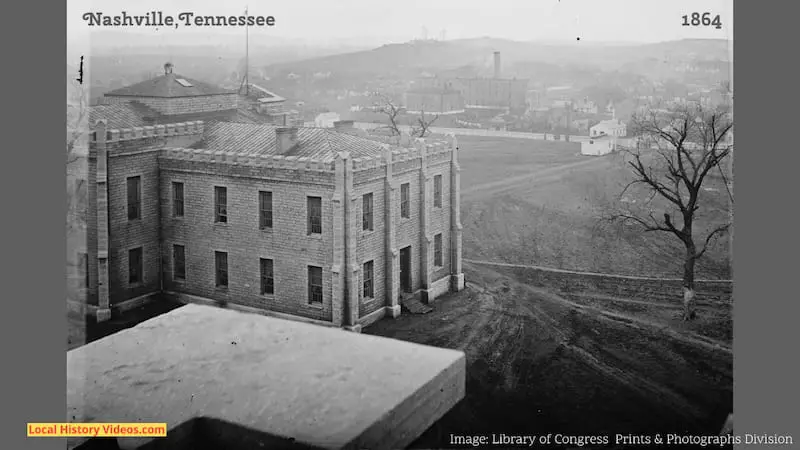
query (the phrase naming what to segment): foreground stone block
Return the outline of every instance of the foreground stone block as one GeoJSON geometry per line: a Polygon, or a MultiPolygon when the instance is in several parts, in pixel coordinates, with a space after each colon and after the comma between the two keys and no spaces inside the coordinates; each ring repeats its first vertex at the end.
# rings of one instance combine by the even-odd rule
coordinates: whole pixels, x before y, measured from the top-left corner
{"type": "MultiPolygon", "coordinates": [[[[198,305],[187,305],[134,327],[68,352],[68,420],[72,422],[166,422],[170,428],[167,438],[120,438],[120,449],[190,447],[198,435],[237,440],[246,434],[244,446],[267,445],[281,439],[291,439],[301,448],[346,448],[393,449],[406,447],[465,396],[465,357],[464,353],[303,323],[198,305]]],[[[70,449],[87,439],[70,439],[70,449]]],[[[239,447],[228,441],[231,449],[239,447]]]]}

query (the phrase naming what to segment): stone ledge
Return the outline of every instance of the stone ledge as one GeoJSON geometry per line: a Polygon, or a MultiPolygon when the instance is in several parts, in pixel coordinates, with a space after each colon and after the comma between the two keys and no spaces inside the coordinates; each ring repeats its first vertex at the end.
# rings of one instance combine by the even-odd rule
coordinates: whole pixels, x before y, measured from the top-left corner
{"type": "MultiPolygon", "coordinates": [[[[418,345],[406,342],[284,320],[199,305],[187,305],[131,328],[73,350],[67,353],[67,414],[72,422],[166,422],[171,429],[196,417],[219,419],[274,436],[292,437],[302,444],[332,449],[353,448],[405,448],[464,397],[466,360],[463,352],[418,345]]],[[[120,438],[121,449],[136,449],[153,438],[120,438]]],[[[87,439],[69,439],[69,449],[87,439]]]]}

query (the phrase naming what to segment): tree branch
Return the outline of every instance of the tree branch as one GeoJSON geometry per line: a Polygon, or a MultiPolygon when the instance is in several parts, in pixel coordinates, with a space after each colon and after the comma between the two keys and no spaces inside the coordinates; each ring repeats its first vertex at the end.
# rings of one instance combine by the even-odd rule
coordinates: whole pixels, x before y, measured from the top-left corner
{"type": "Polygon", "coordinates": [[[713,230],[706,238],[703,247],[701,251],[695,254],[694,259],[698,259],[702,257],[706,252],[711,241],[716,235],[720,235],[725,232],[729,229],[731,224],[725,224],[718,227],[713,230]]]}

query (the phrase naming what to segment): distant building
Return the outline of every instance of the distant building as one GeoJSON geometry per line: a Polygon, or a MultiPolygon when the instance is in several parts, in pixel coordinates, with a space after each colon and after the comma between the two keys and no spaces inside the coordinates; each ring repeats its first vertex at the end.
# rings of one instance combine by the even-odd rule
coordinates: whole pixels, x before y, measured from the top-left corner
{"type": "Polygon", "coordinates": [[[581,155],[600,156],[614,152],[614,143],[612,137],[604,134],[597,136],[593,136],[586,140],[581,142],[581,155]]]}
{"type": "Polygon", "coordinates": [[[300,119],[296,111],[288,111],[285,109],[286,99],[258,85],[252,83],[248,85],[247,94],[244,100],[248,104],[250,109],[255,110],[258,114],[269,117],[269,123],[277,125],[289,126],[297,124],[300,119]]]}
{"type": "Polygon", "coordinates": [[[328,112],[317,115],[314,121],[314,126],[318,128],[333,128],[334,124],[340,120],[340,115],[334,112],[328,112]]]}
{"type": "Polygon", "coordinates": [[[414,114],[421,112],[444,115],[449,114],[456,114],[464,112],[464,106],[463,99],[459,91],[453,89],[448,87],[423,87],[406,91],[404,101],[407,112],[414,114]]]}
{"type": "Polygon", "coordinates": [[[573,111],[584,114],[597,114],[598,108],[596,104],[592,101],[586,97],[583,99],[578,101],[573,104],[573,111]]]}
{"type": "Polygon", "coordinates": [[[590,128],[590,137],[605,135],[616,137],[624,137],[627,133],[626,125],[615,118],[611,120],[604,120],[595,125],[590,128]]]}
{"type": "Polygon", "coordinates": [[[582,119],[578,119],[572,120],[571,124],[571,128],[577,131],[584,132],[589,132],[589,125],[590,121],[587,117],[582,119]]]}
{"type": "Polygon", "coordinates": [[[465,78],[461,77],[451,78],[432,77],[420,78],[415,84],[415,88],[437,88],[457,91],[462,99],[463,109],[482,109],[495,110],[499,113],[510,110],[525,111],[528,107],[528,91],[529,79],[502,78],[500,52],[494,52],[494,76],[490,78],[465,78]]]}
{"type": "Polygon", "coordinates": [[[462,93],[464,100],[465,108],[486,109],[526,110],[528,106],[528,80],[523,79],[474,78],[470,79],[459,78],[454,80],[453,87],[462,93]]]}

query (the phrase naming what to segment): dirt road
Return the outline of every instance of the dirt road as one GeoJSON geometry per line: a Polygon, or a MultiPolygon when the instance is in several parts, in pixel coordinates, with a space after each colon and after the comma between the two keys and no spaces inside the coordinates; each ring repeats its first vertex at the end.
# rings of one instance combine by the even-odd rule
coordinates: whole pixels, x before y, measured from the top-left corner
{"type": "Polygon", "coordinates": [[[647,434],[670,432],[702,434],[717,432],[732,408],[732,355],[727,345],[702,336],[696,331],[670,327],[681,311],[662,304],[645,305],[621,301],[600,303],[584,299],[567,299],[553,293],[517,282],[506,274],[483,267],[479,269],[466,264],[468,289],[435,303],[435,311],[423,316],[404,315],[395,320],[379,321],[365,332],[430,345],[463,350],[467,355],[467,397],[413,445],[417,448],[446,448],[450,434],[533,433],[602,434],[628,433],[647,434]]]}
{"type": "Polygon", "coordinates": [[[585,166],[597,165],[606,163],[602,159],[587,157],[587,159],[532,171],[526,174],[506,178],[501,180],[467,186],[462,186],[461,195],[462,201],[486,198],[512,191],[517,190],[522,186],[529,187],[541,183],[546,183],[557,181],[565,172],[585,166]]]}

